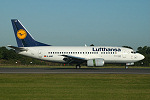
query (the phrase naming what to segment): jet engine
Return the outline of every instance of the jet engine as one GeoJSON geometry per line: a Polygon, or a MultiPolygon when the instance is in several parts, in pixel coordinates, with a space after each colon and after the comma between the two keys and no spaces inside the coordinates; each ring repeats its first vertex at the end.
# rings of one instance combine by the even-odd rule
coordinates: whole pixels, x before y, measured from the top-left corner
{"type": "Polygon", "coordinates": [[[89,59],[87,62],[87,66],[90,67],[99,67],[104,65],[104,59],[100,58],[95,58],[97,59],[89,59]]]}

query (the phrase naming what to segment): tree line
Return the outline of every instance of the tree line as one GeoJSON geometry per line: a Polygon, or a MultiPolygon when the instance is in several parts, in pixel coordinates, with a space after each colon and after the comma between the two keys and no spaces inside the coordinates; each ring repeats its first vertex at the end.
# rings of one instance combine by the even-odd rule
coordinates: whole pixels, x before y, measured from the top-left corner
{"type": "MultiPolygon", "coordinates": [[[[144,65],[142,66],[150,66],[150,47],[146,46],[142,47],[138,47],[137,49],[137,52],[145,56],[145,59],[141,61],[140,62],[142,64],[144,65]]],[[[139,65],[139,61],[138,63],[137,61],[137,65],[139,65]]]]}
{"type": "Polygon", "coordinates": [[[61,64],[49,62],[36,59],[32,58],[17,54],[15,51],[16,50],[10,49],[5,48],[7,47],[0,47],[0,65],[49,65],[50,66],[55,65],[59,65],[61,64]]]}
{"type": "MultiPolygon", "coordinates": [[[[0,47],[0,65],[6,65],[4,64],[9,65],[9,64],[12,65],[48,65],[52,66],[55,65],[59,66],[57,65],[63,65],[59,63],[54,63],[40,60],[32,58],[17,54],[13,49],[8,49],[5,47],[0,47]]],[[[135,63],[136,66],[150,66],[150,47],[146,46],[142,47],[138,47],[137,49],[137,52],[144,55],[145,57],[145,59],[141,61],[135,63]]],[[[125,47],[130,48],[132,47],[126,46],[122,46],[125,47]]]]}

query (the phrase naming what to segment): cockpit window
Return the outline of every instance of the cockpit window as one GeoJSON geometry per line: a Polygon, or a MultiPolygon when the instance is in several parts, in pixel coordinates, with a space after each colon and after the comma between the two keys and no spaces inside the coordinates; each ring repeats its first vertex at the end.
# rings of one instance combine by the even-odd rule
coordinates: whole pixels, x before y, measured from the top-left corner
{"type": "Polygon", "coordinates": [[[135,51],[131,51],[131,53],[136,54],[136,52],[135,51]]]}

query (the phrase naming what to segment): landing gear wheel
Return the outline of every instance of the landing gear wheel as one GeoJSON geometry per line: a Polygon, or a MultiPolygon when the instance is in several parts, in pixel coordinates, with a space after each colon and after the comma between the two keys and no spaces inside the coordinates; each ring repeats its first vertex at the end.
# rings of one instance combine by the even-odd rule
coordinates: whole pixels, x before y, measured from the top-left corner
{"type": "Polygon", "coordinates": [[[125,69],[128,69],[128,64],[125,64],[125,69]]]}
{"type": "Polygon", "coordinates": [[[125,69],[128,69],[128,66],[126,64],[125,69]]]}
{"type": "Polygon", "coordinates": [[[76,65],[76,69],[80,69],[81,66],[80,65],[76,65]]]}

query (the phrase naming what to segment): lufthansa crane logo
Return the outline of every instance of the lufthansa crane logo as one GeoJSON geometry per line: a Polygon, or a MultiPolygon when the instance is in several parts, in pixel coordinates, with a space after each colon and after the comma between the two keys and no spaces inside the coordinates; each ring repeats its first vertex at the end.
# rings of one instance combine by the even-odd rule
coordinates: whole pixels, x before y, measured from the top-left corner
{"type": "Polygon", "coordinates": [[[27,35],[26,31],[23,29],[21,29],[17,31],[17,37],[20,39],[25,39],[27,35]]]}

